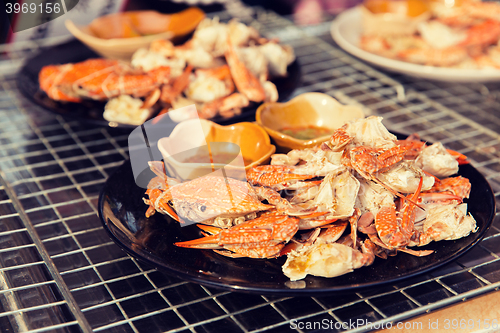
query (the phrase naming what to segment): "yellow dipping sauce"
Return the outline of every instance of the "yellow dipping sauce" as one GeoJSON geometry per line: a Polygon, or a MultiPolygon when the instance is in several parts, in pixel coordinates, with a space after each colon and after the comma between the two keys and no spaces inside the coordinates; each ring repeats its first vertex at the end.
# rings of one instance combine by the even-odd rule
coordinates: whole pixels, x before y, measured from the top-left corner
{"type": "Polygon", "coordinates": [[[301,126],[297,127],[288,127],[278,130],[282,133],[292,137],[296,139],[303,140],[309,140],[313,139],[327,135],[333,134],[334,130],[325,127],[309,126],[301,126]]]}

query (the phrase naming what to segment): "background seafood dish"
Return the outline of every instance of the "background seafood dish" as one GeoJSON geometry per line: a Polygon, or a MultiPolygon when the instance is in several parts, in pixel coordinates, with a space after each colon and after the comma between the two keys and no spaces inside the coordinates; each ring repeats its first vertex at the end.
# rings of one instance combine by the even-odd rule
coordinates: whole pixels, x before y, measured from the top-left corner
{"type": "Polygon", "coordinates": [[[445,2],[419,1],[401,1],[369,0],[362,7],[363,31],[360,41],[360,47],[365,50],[385,57],[423,65],[469,69],[500,69],[500,4],[493,2],[485,2],[470,0],[466,0],[450,5],[445,2]]]}
{"type": "Polygon", "coordinates": [[[350,121],[334,132],[329,141],[312,148],[296,149],[286,154],[271,155],[271,165],[253,167],[246,172],[247,182],[226,177],[214,173],[183,183],[167,176],[162,162],[150,162],[151,169],[157,176],[150,181],[144,202],[149,206],[145,217],[151,217],[156,211],[169,215],[180,223],[199,223],[205,237],[174,243],[181,247],[204,249],[212,249],[219,254],[233,258],[273,258],[286,255],[287,259],[283,267],[283,273],[293,281],[305,278],[309,274],[327,277],[335,277],[372,264],[377,256],[383,258],[402,252],[417,256],[431,255],[433,250],[419,250],[413,247],[426,245],[433,241],[461,239],[477,231],[476,222],[472,215],[467,213],[467,204],[462,201],[470,196],[471,185],[468,179],[460,176],[450,177],[458,172],[459,163],[468,163],[465,156],[445,149],[440,142],[427,147],[416,135],[399,142],[382,124],[382,117],[372,117],[350,121]],[[286,190],[284,198],[277,192],[286,190]],[[305,233],[299,231],[312,230],[305,233]]]}
{"type": "MultiPolygon", "coordinates": [[[[375,257],[372,264],[335,277],[308,275],[293,282],[282,271],[288,256],[264,259],[227,257],[210,250],[181,247],[173,244],[205,238],[196,224],[186,226],[158,212],[146,218],[145,189],[138,185],[129,158],[128,130],[139,126],[130,125],[114,128],[102,116],[106,102],[83,97],[81,102],[60,102],[49,98],[39,87],[38,74],[43,66],[81,62],[100,57],[79,41],[47,38],[57,25],[64,30],[64,20],[77,9],[92,10],[97,15],[110,1],[82,0],[68,13],[33,30],[30,36],[40,38],[0,46],[0,143],[0,232],[1,328],[8,331],[113,332],[219,332],[304,331],[302,324],[371,322],[377,327],[401,324],[440,322],[459,314],[471,329],[484,331],[491,318],[498,318],[498,289],[500,285],[499,244],[500,220],[494,206],[500,194],[500,113],[498,82],[478,82],[478,72],[495,74],[495,70],[471,70],[474,82],[438,81],[387,70],[344,50],[333,40],[329,30],[334,19],[323,10],[323,21],[303,28],[293,21],[292,13],[275,12],[268,7],[278,1],[261,1],[262,7],[225,8],[221,5],[206,12],[209,17],[219,16],[225,24],[236,18],[269,39],[279,38],[280,44],[293,46],[296,62],[300,64],[301,79],[290,98],[307,93],[322,93],[333,97],[343,105],[360,106],[376,117],[383,117],[383,125],[401,141],[417,132],[426,144],[441,142],[444,147],[465,154],[471,163],[459,165],[458,176],[469,179],[471,186],[469,198],[463,200],[476,223],[477,231],[459,239],[434,241],[422,247],[406,247],[412,250],[434,252],[420,257],[399,251],[386,259],[375,257]],[[27,96],[43,98],[47,104],[31,103],[27,96]],[[101,7],[86,6],[90,2],[101,7]]],[[[297,231],[288,243],[318,248],[323,235],[316,237],[313,229],[297,231]]],[[[359,242],[357,250],[344,250],[355,255],[341,262],[358,266],[366,256],[361,247],[371,236],[358,228],[356,237],[359,242]]],[[[418,73],[435,73],[438,69],[462,73],[464,69],[418,65],[386,58],[361,50],[370,56],[418,68],[418,73]]],[[[350,221],[346,218],[332,223],[348,225],[338,240],[324,248],[345,248],[338,241],[351,242],[350,221]]],[[[175,2],[149,0],[128,2],[166,13],[161,7],[175,2]]],[[[352,182],[351,175],[361,183],[358,198],[365,180],[355,171],[342,174],[352,182]]],[[[161,160],[161,155],[154,159],[143,158],[145,174],[156,176],[147,166],[147,161],[161,160]]],[[[348,25],[346,31],[356,31],[352,44],[358,46],[360,30],[348,25]]],[[[321,182],[330,183],[327,177],[320,176],[297,183],[321,182]]],[[[297,169],[306,164],[303,160],[293,165],[272,165],[276,167],[297,169]]],[[[287,226],[296,219],[304,220],[305,215],[286,215],[287,226]]],[[[294,195],[291,191],[281,198],[289,202],[294,195]]],[[[282,102],[288,101],[275,81],[282,102]]],[[[308,254],[297,249],[297,260],[308,254]]],[[[242,120],[237,115],[224,124],[242,120]]],[[[365,331],[371,328],[358,326],[354,331],[365,331]]],[[[286,82],[294,76],[289,67],[286,82]]],[[[414,196],[417,187],[403,196],[414,196]]],[[[225,2],[235,7],[239,0],[225,2]]],[[[420,229],[417,215],[414,229],[420,229]]],[[[276,126],[278,131],[289,126],[276,126]]],[[[146,96],[137,98],[144,103],[146,96]]],[[[405,202],[396,198],[393,203],[405,202]]]]}
{"type": "MultiPolygon", "coordinates": [[[[178,47],[168,40],[159,40],[152,42],[148,49],[142,48],[134,53],[130,62],[106,59],[90,59],[79,63],[45,66],[39,73],[40,88],[52,99],[57,101],[78,102],[87,99],[107,102],[103,116],[108,121],[137,125],[159,112],[167,112],[187,105],[196,104],[200,118],[212,118],[219,115],[225,119],[240,114],[242,109],[252,103],[278,100],[278,91],[271,79],[287,76],[287,68],[295,59],[293,49],[274,40],[263,38],[255,29],[235,20],[225,24],[216,18],[203,20],[194,31],[192,38],[178,47]]],[[[190,117],[186,115],[176,121],[190,117]]]]}

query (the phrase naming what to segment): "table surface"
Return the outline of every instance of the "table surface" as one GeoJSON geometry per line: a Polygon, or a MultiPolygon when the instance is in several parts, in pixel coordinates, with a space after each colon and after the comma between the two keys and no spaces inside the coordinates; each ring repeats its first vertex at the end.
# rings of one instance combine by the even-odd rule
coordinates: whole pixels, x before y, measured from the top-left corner
{"type": "MultiPolygon", "coordinates": [[[[485,238],[467,254],[439,269],[388,286],[333,296],[311,297],[276,297],[228,292],[184,281],[164,274],[128,256],[109,239],[97,215],[98,194],[108,176],[127,159],[127,134],[111,128],[95,127],[53,115],[28,102],[17,89],[15,77],[24,59],[36,53],[40,44],[30,42],[17,45],[0,57],[0,247],[0,326],[7,331],[110,332],[270,332],[309,331],[305,323],[371,322],[378,325],[416,320],[420,315],[470,306],[477,297],[497,298],[500,281],[500,225],[497,215],[485,238]]],[[[448,147],[467,155],[475,167],[488,179],[497,199],[500,186],[500,84],[461,84],[433,82],[382,71],[351,57],[336,46],[329,33],[330,22],[300,29],[287,19],[259,8],[253,8],[241,14],[240,20],[257,28],[266,37],[279,37],[282,42],[293,46],[302,70],[302,82],[294,95],[315,90],[329,94],[343,103],[361,105],[373,114],[383,116],[385,124],[390,130],[409,134],[418,131],[424,140],[442,142],[448,147]]],[[[349,331],[367,331],[368,327],[351,325],[349,331]]],[[[218,13],[222,20],[229,20],[228,12],[218,13]]]]}

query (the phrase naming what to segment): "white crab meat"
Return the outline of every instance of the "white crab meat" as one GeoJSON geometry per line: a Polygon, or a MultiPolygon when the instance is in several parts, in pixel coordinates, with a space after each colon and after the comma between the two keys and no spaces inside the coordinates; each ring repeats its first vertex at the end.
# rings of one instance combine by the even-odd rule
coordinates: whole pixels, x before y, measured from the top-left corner
{"type": "Polygon", "coordinates": [[[172,102],[172,106],[169,110],[168,114],[171,120],[177,123],[187,120],[191,119],[195,119],[199,118],[197,110],[201,109],[202,105],[198,103],[196,103],[192,100],[185,98],[181,96],[177,96],[172,102]],[[194,108],[185,108],[187,107],[194,104],[194,108]]]}
{"type": "Polygon", "coordinates": [[[177,48],[175,52],[175,56],[184,60],[191,65],[196,68],[211,68],[220,66],[224,64],[223,60],[213,56],[201,46],[195,43],[194,42],[191,48],[177,48]]]}
{"type": "Polygon", "coordinates": [[[355,146],[366,146],[378,148],[388,149],[396,146],[396,136],[389,132],[382,123],[382,117],[371,116],[366,118],[354,120],[349,122],[344,125],[345,130],[349,136],[354,137],[350,145],[355,146]]]}
{"type": "Polygon", "coordinates": [[[260,36],[259,32],[253,27],[245,25],[245,24],[240,22],[234,19],[228,23],[227,27],[229,36],[233,45],[237,46],[246,45],[252,40],[258,39],[260,36]]]}
{"type": "Polygon", "coordinates": [[[368,211],[372,213],[375,217],[379,210],[384,206],[389,206],[393,205],[394,201],[394,197],[392,193],[380,185],[373,182],[364,179],[360,179],[360,188],[356,199],[355,208],[359,208],[362,214],[368,211]]]}
{"type": "Polygon", "coordinates": [[[434,177],[426,175],[416,168],[411,161],[404,161],[385,172],[377,175],[378,179],[385,184],[388,184],[392,188],[401,193],[413,193],[417,190],[421,177],[423,177],[423,182],[421,191],[429,190],[434,184],[435,180],[434,177]]]}
{"type": "Polygon", "coordinates": [[[452,155],[447,152],[442,143],[438,142],[430,146],[425,147],[421,152],[417,158],[415,162],[417,166],[421,168],[425,171],[439,178],[443,177],[447,177],[452,175],[458,172],[459,166],[458,162],[452,155]]]}
{"type": "Polygon", "coordinates": [[[271,165],[295,165],[301,161],[305,161],[306,163],[297,168],[293,173],[305,175],[325,176],[332,172],[336,174],[345,169],[345,167],[341,163],[342,152],[327,151],[314,148],[300,150],[299,149],[290,151],[288,154],[275,154],[271,156],[271,165]]]}
{"type": "Polygon", "coordinates": [[[131,97],[128,95],[122,95],[111,99],[106,103],[103,117],[108,121],[126,124],[137,125],[141,125],[152,115],[153,111],[150,109],[141,108],[144,103],[141,99],[131,97]]]}
{"type": "Polygon", "coordinates": [[[293,281],[305,278],[308,274],[316,276],[329,277],[333,277],[342,275],[351,272],[355,269],[363,266],[361,258],[362,253],[348,246],[336,243],[328,244],[317,242],[312,245],[303,248],[298,251],[293,251],[289,253],[286,261],[282,268],[284,274],[293,281]]]}
{"type": "Polygon", "coordinates": [[[186,65],[186,61],[184,59],[176,58],[168,58],[163,55],[159,53],[148,50],[144,48],[140,48],[133,54],[132,58],[131,63],[134,68],[139,68],[147,72],[162,66],[166,66],[170,68],[170,76],[174,78],[181,75],[186,65]]]}
{"type": "Polygon", "coordinates": [[[420,246],[426,245],[432,241],[451,240],[462,238],[468,236],[471,232],[473,233],[477,231],[476,222],[470,213],[467,216],[467,204],[464,203],[459,205],[451,203],[453,204],[434,206],[427,210],[427,215],[422,227],[424,237],[421,237],[420,246]]]}
{"type": "Polygon", "coordinates": [[[360,186],[359,181],[347,170],[345,170],[339,174],[333,173],[330,173],[325,176],[316,196],[310,204],[314,207],[317,207],[317,211],[330,211],[335,218],[345,218],[351,216],[354,212],[354,207],[360,186]]]}
{"type": "Polygon", "coordinates": [[[273,42],[269,42],[259,46],[259,49],[267,61],[269,73],[271,77],[282,77],[287,75],[287,68],[295,59],[293,48],[287,45],[281,45],[277,43],[273,42]]]}
{"type": "Polygon", "coordinates": [[[290,151],[286,154],[272,154],[270,164],[273,165],[286,165],[293,166],[297,164],[302,160],[306,161],[310,159],[312,155],[318,149],[312,148],[307,148],[303,149],[294,149],[290,151]]]}
{"type": "Polygon", "coordinates": [[[262,85],[264,89],[265,93],[265,102],[275,102],[278,100],[279,96],[278,91],[275,84],[273,82],[269,81],[265,81],[262,85]]]}
{"type": "Polygon", "coordinates": [[[199,75],[194,81],[190,82],[189,86],[185,91],[186,96],[190,99],[196,102],[209,102],[225,96],[229,95],[231,92],[224,81],[220,80],[215,77],[211,76],[199,75]]]}
{"type": "Polygon", "coordinates": [[[266,81],[269,78],[268,61],[265,56],[261,51],[259,47],[255,46],[250,46],[248,47],[242,47],[237,49],[238,56],[252,74],[262,82],[266,81]]]}
{"type": "Polygon", "coordinates": [[[259,34],[257,30],[235,20],[230,21],[229,24],[221,23],[217,17],[213,19],[207,18],[200,23],[194,33],[192,40],[194,44],[201,47],[213,57],[219,57],[223,56],[227,46],[228,35],[232,44],[237,47],[248,44],[250,40],[259,38],[259,34]]]}
{"type": "Polygon", "coordinates": [[[438,49],[442,49],[456,45],[463,41],[467,38],[467,34],[465,30],[461,30],[455,29],[438,21],[427,21],[425,22],[421,22],[417,27],[417,29],[420,34],[425,42],[433,48],[438,49]]]}
{"type": "Polygon", "coordinates": [[[207,52],[213,56],[217,57],[223,55],[225,50],[225,46],[227,42],[227,25],[223,23],[220,23],[217,17],[213,19],[205,18],[198,26],[194,33],[192,38],[193,42],[200,46],[207,52]]]}

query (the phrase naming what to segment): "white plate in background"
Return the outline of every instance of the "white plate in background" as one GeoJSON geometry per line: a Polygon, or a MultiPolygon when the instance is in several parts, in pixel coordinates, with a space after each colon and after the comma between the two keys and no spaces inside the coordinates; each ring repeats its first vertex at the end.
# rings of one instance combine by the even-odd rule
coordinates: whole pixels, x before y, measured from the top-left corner
{"type": "Polygon", "coordinates": [[[362,19],[360,7],[355,7],[340,14],[332,24],[331,29],[331,34],[335,42],[343,49],[349,53],[365,61],[388,70],[416,77],[434,80],[452,82],[481,82],[500,81],[500,70],[490,69],[463,69],[438,67],[415,64],[387,58],[365,51],[358,46],[362,31],[362,19]]]}

